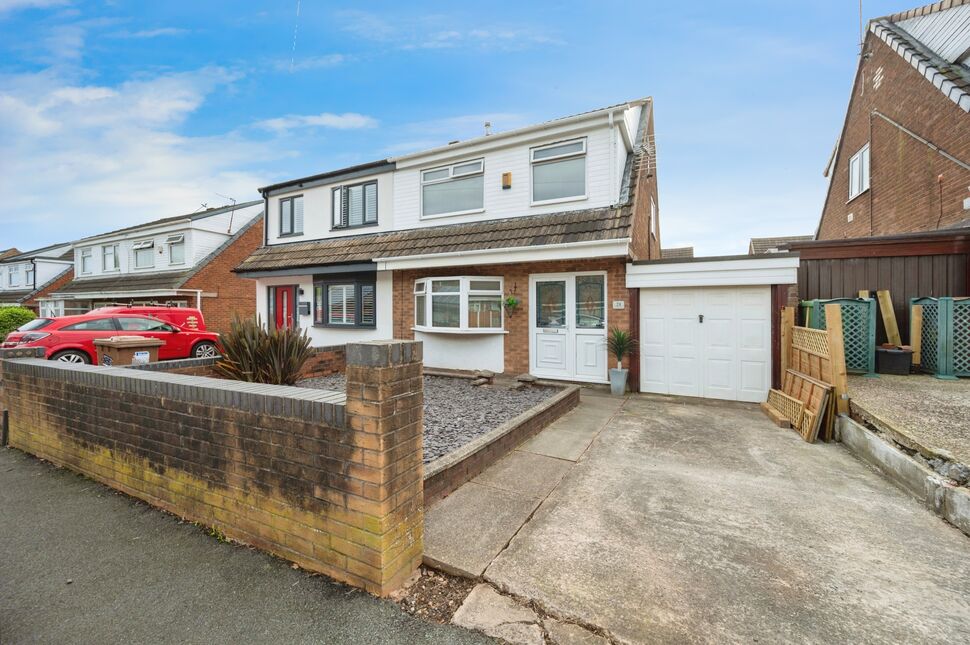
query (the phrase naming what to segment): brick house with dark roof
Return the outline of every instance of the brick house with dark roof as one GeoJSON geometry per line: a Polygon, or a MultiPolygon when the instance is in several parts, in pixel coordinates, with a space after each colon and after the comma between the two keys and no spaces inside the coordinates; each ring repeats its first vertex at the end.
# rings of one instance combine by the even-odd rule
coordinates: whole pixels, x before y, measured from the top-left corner
{"type": "Polygon", "coordinates": [[[69,253],[74,269],[71,279],[62,281],[39,297],[42,311],[51,315],[80,314],[97,307],[113,304],[151,304],[200,308],[211,331],[227,331],[233,315],[252,316],[255,312],[252,283],[232,272],[232,268],[261,245],[263,238],[262,202],[259,200],[161,219],[85,238],[72,244],[69,253]]]}
{"type": "Polygon", "coordinates": [[[592,382],[607,382],[606,334],[609,328],[635,329],[638,291],[625,288],[626,262],[661,258],[652,99],[644,98],[507,132],[496,133],[416,153],[276,184],[261,189],[265,202],[265,241],[235,269],[240,275],[255,279],[258,312],[273,325],[305,328],[316,346],[385,338],[414,338],[424,341],[426,365],[444,368],[479,369],[592,382]]]}
{"type": "Polygon", "coordinates": [[[816,237],[820,239],[860,238],[937,230],[970,225],[970,31],[970,0],[950,0],[869,21],[840,139],[827,172],[831,180],[816,237]]]}

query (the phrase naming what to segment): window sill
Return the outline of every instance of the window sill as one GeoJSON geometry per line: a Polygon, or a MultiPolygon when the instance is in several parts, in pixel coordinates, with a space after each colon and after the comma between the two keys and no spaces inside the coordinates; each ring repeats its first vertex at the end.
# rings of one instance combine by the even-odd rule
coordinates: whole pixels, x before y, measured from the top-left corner
{"type": "Polygon", "coordinates": [[[584,201],[588,200],[588,196],[584,194],[581,196],[567,197],[540,201],[532,201],[529,205],[533,207],[557,204],[584,201]]]}
{"type": "Polygon", "coordinates": [[[482,213],[486,212],[484,208],[476,209],[461,211],[429,215],[421,215],[420,219],[423,220],[435,219],[482,213]]]}
{"type": "Polygon", "coordinates": [[[871,190],[871,187],[866,189],[854,196],[849,199],[846,203],[846,205],[850,204],[851,203],[860,197],[861,197],[867,193],[871,190]]]}
{"type": "Polygon", "coordinates": [[[330,230],[333,232],[351,231],[359,229],[373,228],[378,226],[380,222],[375,222],[371,223],[367,223],[359,225],[347,226],[332,226],[330,230]]]}
{"type": "Polygon", "coordinates": [[[303,232],[300,232],[296,233],[288,233],[284,234],[282,233],[278,235],[278,238],[282,238],[301,237],[303,234],[303,232]]]}
{"type": "Polygon", "coordinates": [[[504,335],[510,333],[505,329],[471,329],[449,328],[437,328],[421,326],[412,326],[412,331],[425,333],[440,334],[467,335],[504,335]]]}
{"type": "Polygon", "coordinates": [[[376,325],[347,325],[335,324],[313,323],[313,327],[317,328],[351,330],[373,330],[377,328],[376,325]]]}

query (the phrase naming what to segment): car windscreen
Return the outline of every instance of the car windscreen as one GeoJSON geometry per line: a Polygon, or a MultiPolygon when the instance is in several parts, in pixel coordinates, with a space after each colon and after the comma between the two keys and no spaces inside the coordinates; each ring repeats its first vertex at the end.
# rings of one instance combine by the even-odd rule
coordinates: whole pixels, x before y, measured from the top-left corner
{"type": "Polygon", "coordinates": [[[46,318],[37,318],[19,327],[16,331],[25,332],[41,329],[47,326],[53,322],[52,319],[46,318]]]}

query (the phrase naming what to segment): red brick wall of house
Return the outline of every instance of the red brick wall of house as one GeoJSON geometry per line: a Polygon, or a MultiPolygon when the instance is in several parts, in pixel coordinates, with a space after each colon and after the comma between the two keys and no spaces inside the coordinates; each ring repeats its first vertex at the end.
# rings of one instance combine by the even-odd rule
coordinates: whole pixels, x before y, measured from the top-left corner
{"type": "Polygon", "coordinates": [[[261,217],[228,247],[182,286],[185,289],[201,289],[204,294],[215,294],[214,298],[203,295],[202,302],[202,310],[208,330],[223,333],[228,331],[234,314],[243,317],[255,316],[256,310],[255,281],[241,277],[231,271],[263,243],[263,218],[261,217]]]}
{"type": "Polygon", "coordinates": [[[862,63],[855,82],[841,143],[819,229],[819,239],[833,239],[884,235],[944,228],[970,216],[963,208],[963,200],[970,196],[970,173],[877,116],[870,117],[872,110],[877,110],[961,160],[970,162],[970,117],[905,60],[877,37],[868,33],[865,47],[872,55],[862,63]],[[870,140],[870,189],[847,203],[849,192],[849,159],[870,140]],[[875,79],[882,77],[877,89],[875,79]],[[846,221],[851,212],[854,221],[846,221]],[[942,219],[940,191],[942,185],[942,219]]]}
{"type": "MultiPolygon", "coordinates": [[[[590,260],[523,263],[395,271],[393,279],[394,303],[394,337],[401,339],[413,339],[414,311],[413,285],[416,279],[432,276],[452,276],[475,275],[504,277],[505,295],[514,294],[521,302],[517,310],[511,315],[506,313],[505,322],[507,334],[505,338],[505,371],[509,374],[529,373],[529,274],[589,271],[607,271],[607,307],[608,326],[630,331],[629,293],[625,285],[625,270],[626,258],[590,260]],[[625,310],[615,310],[611,308],[612,302],[620,300],[625,303],[625,310]]],[[[616,365],[611,357],[608,361],[610,368],[616,365]]],[[[624,366],[629,367],[629,359],[624,359],[624,366]]]]}
{"type": "MultiPolygon", "coordinates": [[[[648,161],[647,154],[642,154],[635,161],[636,165],[633,169],[634,175],[632,202],[633,224],[631,234],[631,254],[635,260],[660,259],[660,229],[659,202],[656,159],[655,154],[652,161],[648,161]],[[656,205],[657,235],[653,234],[651,215],[651,196],[656,205]]],[[[643,108],[650,110],[644,142],[654,140],[654,125],[652,99],[651,103],[643,108]]]]}
{"type": "Polygon", "coordinates": [[[24,307],[28,308],[39,314],[39,299],[43,298],[52,293],[62,288],[72,281],[74,277],[74,270],[71,268],[58,278],[36,293],[24,303],[24,307]]]}

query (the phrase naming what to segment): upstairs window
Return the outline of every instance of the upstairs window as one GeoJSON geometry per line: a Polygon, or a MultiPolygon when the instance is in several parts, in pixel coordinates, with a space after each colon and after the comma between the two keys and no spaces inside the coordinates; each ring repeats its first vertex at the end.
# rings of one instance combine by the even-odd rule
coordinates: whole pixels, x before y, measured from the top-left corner
{"type": "Polygon", "coordinates": [[[377,181],[350,186],[342,186],[333,189],[332,194],[333,212],[332,225],[333,229],[351,228],[378,224],[377,181]]]}
{"type": "Polygon", "coordinates": [[[376,282],[372,276],[319,282],[314,283],[314,325],[319,326],[341,328],[374,328],[376,324],[376,282]]]}
{"type": "Polygon", "coordinates": [[[154,265],[154,240],[143,240],[135,242],[133,246],[134,258],[134,264],[135,268],[152,268],[154,265]]]}
{"type": "Polygon", "coordinates": [[[85,248],[80,250],[80,274],[89,274],[93,272],[93,248],[85,248]]]}
{"type": "Polygon", "coordinates": [[[8,270],[8,287],[16,287],[20,286],[20,266],[10,266],[8,270]]]}
{"type": "Polygon", "coordinates": [[[503,283],[501,278],[485,277],[444,277],[418,280],[414,283],[415,328],[458,332],[499,331],[503,329],[503,283]]]}
{"type": "Polygon", "coordinates": [[[169,247],[169,260],[170,264],[176,265],[185,263],[185,238],[184,234],[172,234],[167,237],[165,242],[169,247]]]}
{"type": "Polygon", "coordinates": [[[30,287],[34,287],[34,264],[28,264],[25,268],[25,286],[30,287]]]}
{"type": "Polygon", "coordinates": [[[561,201],[586,198],[586,139],[584,138],[531,149],[532,181],[532,204],[552,203],[561,201]]]}
{"type": "Polygon", "coordinates": [[[298,196],[281,199],[279,203],[280,213],[280,236],[302,235],[303,231],[303,196],[298,196]]]}
{"type": "Polygon", "coordinates": [[[484,209],[484,159],[462,162],[454,165],[421,171],[422,194],[422,217],[436,217],[477,212],[484,209]]]}
{"type": "Polygon", "coordinates": [[[849,167],[849,198],[850,200],[869,189],[870,148],[868,143],[850,158],[849,167]]]}
{"type": "Polygon", "coordinates": [[[107,245],[102,247],[102,268],[104,272],[110,272],[119,270],[119,266],[118,245],[107,245]]]}

